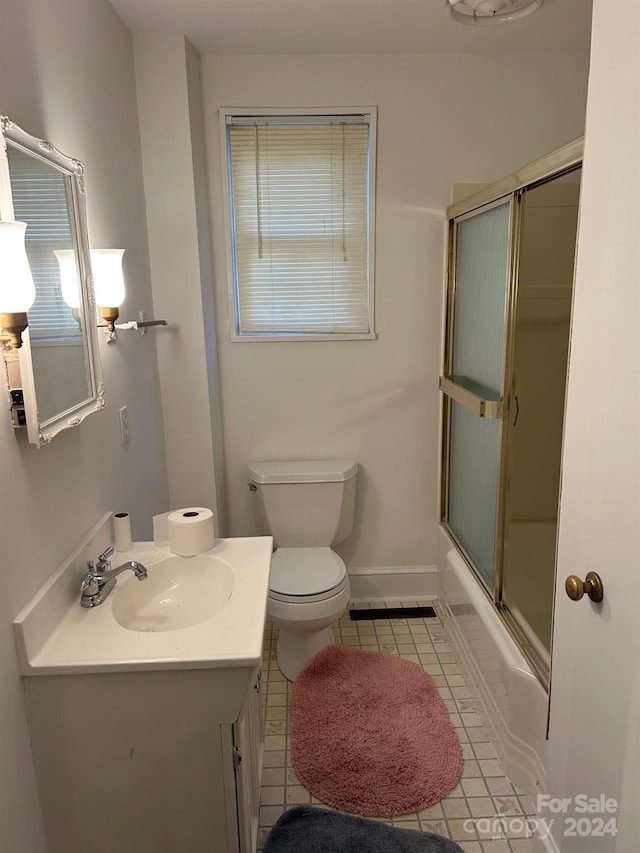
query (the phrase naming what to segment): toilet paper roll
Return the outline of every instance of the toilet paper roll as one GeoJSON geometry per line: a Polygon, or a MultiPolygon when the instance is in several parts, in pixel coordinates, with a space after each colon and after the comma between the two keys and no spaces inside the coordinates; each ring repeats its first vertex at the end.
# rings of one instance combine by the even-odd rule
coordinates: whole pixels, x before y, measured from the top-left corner
{"type": "Polygon", "coordinates": [[[169,546],[172,553],[182,556],[193,556],[210,550],[215,542],[213,513],[210,509],[201,507],[190,507],[170,512],[167,519],[168,524],[169,546]]]}
{"type": "Polygon", "coordinates": [[[132,549],[132,543],[130,519],[130,514],[125,512],[114,513],[113,520],[114,530],[115,550],[119,552],[124,552],[132,549]]]}

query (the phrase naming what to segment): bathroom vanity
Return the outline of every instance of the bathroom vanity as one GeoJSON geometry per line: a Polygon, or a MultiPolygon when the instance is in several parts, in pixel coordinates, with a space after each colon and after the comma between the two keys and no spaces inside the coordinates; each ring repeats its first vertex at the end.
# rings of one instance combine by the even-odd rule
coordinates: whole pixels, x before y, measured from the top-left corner
{"type": "MultiPolygon", "coordinates": [[[[185,558],[167,577],[163,594],[158,579],[147,588],[131,572],[121,576],[111,596],[97,608],[81,609],[77,590],[88,559],[94,559],[110,542],[110,516],[105,516],[83,543],[14,621],[35,765],[49,850],[53,853],[247,853],[256,851],[263,736],[260,666],[272,543],[270,537],[218,540],[211,551],[198,557],[205,569],[185,558]],[[232,582],[207,587],[202,571],[232,573],[232,582]],[[196,618],[191,609],[200,607],[196,618]]],[[[117,556],[145,563],[150,581],[162,577],[163,564],[176,559],[165,547],[136,542],[132,550],[117,556]]]]}

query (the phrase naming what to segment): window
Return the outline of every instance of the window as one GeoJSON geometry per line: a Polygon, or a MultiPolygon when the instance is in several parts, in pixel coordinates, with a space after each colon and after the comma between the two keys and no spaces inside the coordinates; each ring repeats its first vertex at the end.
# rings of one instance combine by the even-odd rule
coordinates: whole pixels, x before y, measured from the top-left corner
{"type": "Polygon", "coordinates": [[[230,301],[232,308],[232,338],[237,340],[373,338],[373,260],[375,132],[375,107],[360,111],[351,110],[297,114],[285,110],[261,114],[230,110],[221,111],[224,149],[227,158],[230,301]]]}

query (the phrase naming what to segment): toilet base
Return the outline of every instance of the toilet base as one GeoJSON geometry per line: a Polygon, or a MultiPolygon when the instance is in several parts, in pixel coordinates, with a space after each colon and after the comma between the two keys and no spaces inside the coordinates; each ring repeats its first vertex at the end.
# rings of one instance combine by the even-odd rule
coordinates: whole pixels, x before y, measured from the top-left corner
{"type": "Polygon", "coordinates": [[[277,648],[277,659],[280,670],[289,681],[293,681],[302,669],[322,650],[335,642],[332,630],[330,627],[308,636],[295,635],[280,627],[277,648]]]}

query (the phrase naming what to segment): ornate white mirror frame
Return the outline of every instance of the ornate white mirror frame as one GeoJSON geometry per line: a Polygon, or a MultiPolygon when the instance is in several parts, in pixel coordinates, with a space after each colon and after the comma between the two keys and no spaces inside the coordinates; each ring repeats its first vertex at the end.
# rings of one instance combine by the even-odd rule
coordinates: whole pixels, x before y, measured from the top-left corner
{"type": "Polygon", "coordinates": [[[5,344],[4,357],[10,390],[14,427],[26,426],[29,441],[39,447],[48,444],[61,431],[80,424],[88,415],[105,407],[104,385],[98,349],[95,300],[91,269],[86,214],[84,167],[82,163],[61,153],[50,142],[31,136],[4,115],[0,115],[0,221],[27,220],[27,252],[29,256],[29,217],[33,215],[32,235],[38,229],[36,222],[50,200],[40,195],[40,189],[22,191],[22,210],[16,211],[12,189],[11,161],[20,162],[28,180],[31,163],[58,185],[58,215],[65,235],[59,244],[47,244],[44,265],[49,272],[40,277],[32,255],[30,259],[37,295],[39,284],[47,277],[48,299],[57,306],[42,313],[38,331],[35,324],[23,333],[23,346],[16,350],[5,344]],[[56,248],[70,250],[75,253],[79,286],[78,305],[73,308],[63,302],[59,287],[59,269],[53,254],[56,248]],[[47,313],[52,311],[55,327],[47,328],[47,313]],[[75,389],[69,390],[72,375],[76,376],[75,389]],[[19,405],[23,396],[24,416],[19,405]],[[69,369],[69,358],[73,359],[73,369],[69,369]]]}

